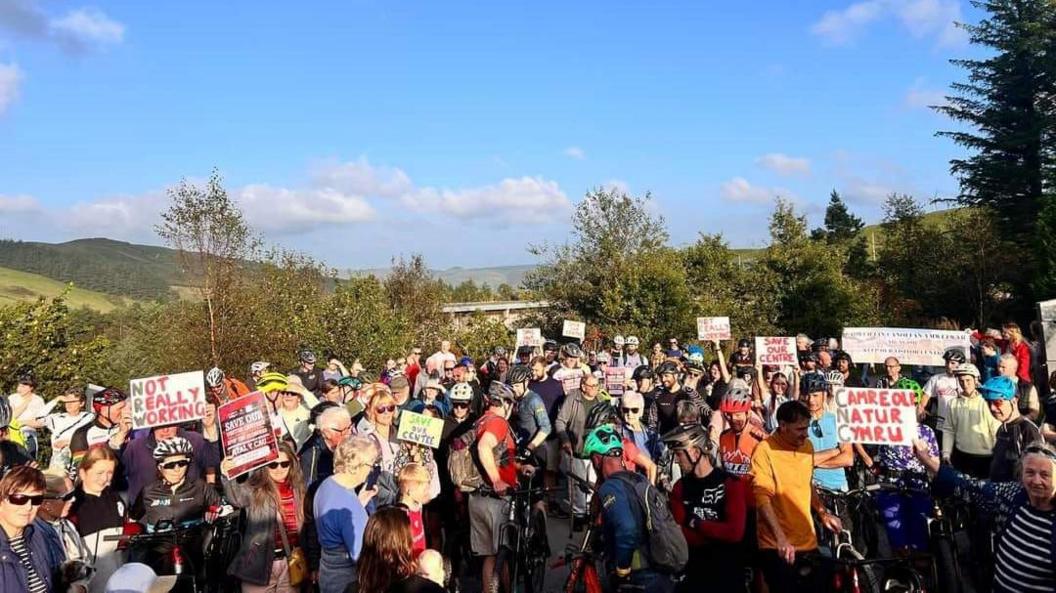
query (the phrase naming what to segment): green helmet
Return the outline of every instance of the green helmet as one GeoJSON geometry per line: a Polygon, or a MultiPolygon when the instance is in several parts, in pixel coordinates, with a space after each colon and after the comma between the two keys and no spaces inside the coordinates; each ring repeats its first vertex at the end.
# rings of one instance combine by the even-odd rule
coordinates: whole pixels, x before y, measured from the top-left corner
{"type": "Polygon", "coordinates": [[[924,390],[918,382],[910,378],[902,377],[895,384],[893,388],[913,391],[915,395],[914,400],[918,405],[924,396],[924,390]]]}
{"type": "Polygon", "coordinates": [[[622,440],[611,425],[603,425],[592,430],[586,437],[583,447],[583,456],[589,457],[595,454],[606,456],[615,457],[622,456],[623,452],[622,440]]]}

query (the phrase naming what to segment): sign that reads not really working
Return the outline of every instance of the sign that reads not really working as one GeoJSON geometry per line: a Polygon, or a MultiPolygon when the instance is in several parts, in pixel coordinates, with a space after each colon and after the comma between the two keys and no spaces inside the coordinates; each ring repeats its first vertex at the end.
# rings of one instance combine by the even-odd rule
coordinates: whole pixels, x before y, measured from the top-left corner
{"type": "Polygon", "coordinates": [[[918,436],[915,395],[913,391],[903,390],[852,388],[845,388],[836,391],[837,436],[841,442],[869,444],[912,446],[912,440],[918,436]]]}
{"type": "Polygon", "coordinates": [[[202,419],[205,414],[205,404],[204,375],[202,371],[191,372],[135,379],[130,382],[130,397],[132,412],[133,428],[137,429],[182,423],[202,419]]]}

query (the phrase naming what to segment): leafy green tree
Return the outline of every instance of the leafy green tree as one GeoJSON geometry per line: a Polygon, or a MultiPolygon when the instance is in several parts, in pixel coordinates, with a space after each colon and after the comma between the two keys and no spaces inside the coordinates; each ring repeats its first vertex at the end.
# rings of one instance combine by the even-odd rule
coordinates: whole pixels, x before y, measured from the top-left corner
{"type": "Polygon", "coordinates": [[[700,316],[730,316],[733,331],[739,335],[770,335],[774,333],[778,319],[777,303],[774,287],[768,283],[768,277],[755,261],[745,261],[734,253],[721,235],[709,235],[701,233],[694,244],[681,251],[686,269],[687,282],[696,305],[696,314],[700,316]]]}

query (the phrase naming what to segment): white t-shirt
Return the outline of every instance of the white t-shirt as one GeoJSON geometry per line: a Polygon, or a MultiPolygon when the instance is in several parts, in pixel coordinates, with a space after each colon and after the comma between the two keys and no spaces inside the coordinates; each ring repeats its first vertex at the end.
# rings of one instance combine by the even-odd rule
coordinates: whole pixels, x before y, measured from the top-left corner
{"type": "Polygon", "coordinates": [[[956,376],[951,377],[945,373],[932,375],[923,387],[923,391],[931,398],[938,398],[937,409],[938,416],[936,429],[941,430],[949,413],[949,403],[961,394],[961,389],[956,376]]]}
{"type": "Polygon", "coordinates": [[[55,448],[55,442],[59,440],[64,440],[69,441],[76,430],[81,427],[92,422],[95,417],[92,412],[83,411],[77,415],[71,415],[65,412],[50,414],[44,418],[44,423],[51,434],[51,439],[52,447],[55,448]]]}
{"type": "MultiPolygon", "coordinates": [[[[46,404],[43,398],[35,393],[29,395],[29,404],[22,413],[15,419],[24,425],[29,421],[35,420],[45,415],[45,410],[46,404]]],[[[12,410],[16,409],[23,404],[24,400],[22,395],[15,393],[9,396],[8,400],[12,410]]]]}

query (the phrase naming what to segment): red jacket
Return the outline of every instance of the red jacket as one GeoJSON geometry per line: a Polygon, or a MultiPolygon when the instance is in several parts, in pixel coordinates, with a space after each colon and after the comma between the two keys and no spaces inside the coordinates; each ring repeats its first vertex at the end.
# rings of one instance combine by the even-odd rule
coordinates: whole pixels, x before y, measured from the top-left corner
{"type": "MultiPolygon", "coordinates": [[[[1015,344],[1008,340],[1000,339],[996,339],[994,343],[1001,348],[1003,353],[1009,353],[1013,355],[1018,362],[1017,376],[1020,381],[1033,384],[1033,380],[1031,372],[1031,351],[1029,346],[1026,341],[1021,341],[1015,344]]],[[[973,338],[980,340],[985,336],[978,331],[973,333],[973,338]]]]}

